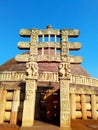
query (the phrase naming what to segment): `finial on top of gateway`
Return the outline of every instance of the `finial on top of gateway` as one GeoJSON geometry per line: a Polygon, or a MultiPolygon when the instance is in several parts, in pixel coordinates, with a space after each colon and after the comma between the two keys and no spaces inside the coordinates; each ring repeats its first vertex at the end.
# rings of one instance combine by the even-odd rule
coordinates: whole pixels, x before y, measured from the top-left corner
{"type": "Polygon", "coordinates": [[[48,26],[47,24],[47,29],[52,29],[52,25],[50,23],[48,26]]]}

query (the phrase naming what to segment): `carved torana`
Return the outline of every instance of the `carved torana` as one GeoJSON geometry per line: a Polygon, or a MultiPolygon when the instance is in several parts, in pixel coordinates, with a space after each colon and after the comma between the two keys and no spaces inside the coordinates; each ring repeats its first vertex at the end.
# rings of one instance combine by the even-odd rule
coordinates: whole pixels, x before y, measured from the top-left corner
{"type": "MultiPolygon", "coordinates": [[[[80,42],[73,42],[69,41],[69,38],[73,38],[78,37],[80,32],[76,29],[54,29],[49,24],[45,30],[41,30],[36,28],[28,29],[20,29],[20,35],[24,37],[29,37],[31,41],[23,42],[24,41],[18,42],[18,48],[27,50],[28,52],[15,56],[15,60],[19,62],[24,62],[23,65],[22,71],[1,71],[0,74],[0,114],[0,124],[7,122],[11,124],[16,125],[21,122],[23,127],[32,127],[34,122],[34,118],[36,117],[44,120],[48,118],[51,122],[51,119],[60,119],[59,122],[61,128],[67,129],[67,127],[71,127],[71,123],[70,120],[79,119],[91,119],[98,120],[98,79],[92,78],[87,73],[83,72],[84,75],[79,75],[82,74],[80,71],[76,74],[74,74],[77,69],[73,70],[73,66],[76,66],[71,64],[80,64],[83,59],[79,56],[70,56],[70,50],[78,50],[82,47],[80,42]]],[[[15,70],[21,70],[17,66],[21,67],[22,63],[20,63],[10,69],[15,70]]]]}

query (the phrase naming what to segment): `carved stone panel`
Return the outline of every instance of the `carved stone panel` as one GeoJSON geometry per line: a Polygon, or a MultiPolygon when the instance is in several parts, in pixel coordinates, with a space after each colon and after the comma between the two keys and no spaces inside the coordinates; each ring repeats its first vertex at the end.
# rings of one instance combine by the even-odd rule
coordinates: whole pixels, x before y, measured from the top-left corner
{"type": "Polygon", "coordinates": [[[37,86],[35,85],[37,85],[35,80],[26,80],[26,98],[25,96],[26,100],[31,100],[35,99],[35,94],[36,88],[37,86]]]}
{"type": "Polygon", "coordinates": [[[68,32],[65,30],[61,30],[61,43],[66,43],[68,40],[68,32]]]}
{"type": "Polygon", "coordinates": [[[70,79],[70,64],[68,63],[60,63],[59,68],[59,74],[60,80],[61,78],[64,79],[70,79]]]}
{"type": "Polygon", "coordinates": [[[60,125],[61,127],[65,127],[70,126],[70,106],[69,91],[69,81],[67,80],[61,79],[60,82],[60,108],[61,106],[60,115],[60,125]]]}
{"type": "Polygon", "coordinates": [[[35,62],[27,62],[26,65],[27,78],[33,79],[37,79],[38,77],[38,64],[35,62]]]}

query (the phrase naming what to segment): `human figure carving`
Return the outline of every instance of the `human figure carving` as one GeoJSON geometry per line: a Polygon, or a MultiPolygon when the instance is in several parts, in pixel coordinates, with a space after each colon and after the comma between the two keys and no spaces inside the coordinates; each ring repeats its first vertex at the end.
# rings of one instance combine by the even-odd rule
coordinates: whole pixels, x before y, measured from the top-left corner
{"type": "Polygon", "coordinates": [[[33,63],[31,67],[32,71],[32,75],[34,76],[37,76],[38,72],[38,67],[37,63],[33,63]]]}
{"type": "Polygon", "coordinates": [[[69,64],[63,63],[64,64],[60,64],[59,69],[59,75],[62,77],[68,77],[69,73],[70,73],[70,69],[69,64]]]}
{"type": "Polygon", "coordinates": [[[30,63],[26,63],[26,72],[29,78],[33,77],[32,76],[32,72],[31,65],[30,63]]]}
{"type": "Polygon", "coordinates": [[[26,71],[29,78],[30,78],[34,77],[38,75],[38,67],[37,63],[32,62],[34,63],[30,62],[26,64],[26,71]]]}

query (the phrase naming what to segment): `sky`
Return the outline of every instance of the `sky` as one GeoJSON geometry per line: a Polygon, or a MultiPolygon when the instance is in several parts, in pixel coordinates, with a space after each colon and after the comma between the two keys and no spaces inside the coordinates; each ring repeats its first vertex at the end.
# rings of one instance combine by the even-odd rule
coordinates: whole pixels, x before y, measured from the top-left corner
{"type": "Polygon", "coordinates": [[[52,25],[53,29],[65,29],[63,28],[70,29],[78,29],[80,30],[80,34],[78,38],[70,38],[69,41],[74,41],[81,42],[82,46],[82,48],[78,51],[69,52],[71,53],[69,54],[76,56],[76,55],[81,56],[83,57],[83,61],[81,65],[89,74],[95,78],[98,78],[98,0],[0,0],[0,52],[0,65],[4,64],[6,62],[14,57],[18,54],[20,54],[24,52],[23,50],[19,50],[16,44],[20,41],[24,41],[28,40],[24,38],[19,35],[19,30],[24,28],[27,29],[36,28],[41,29],[45,29],[48,24],[52,25]]]}

